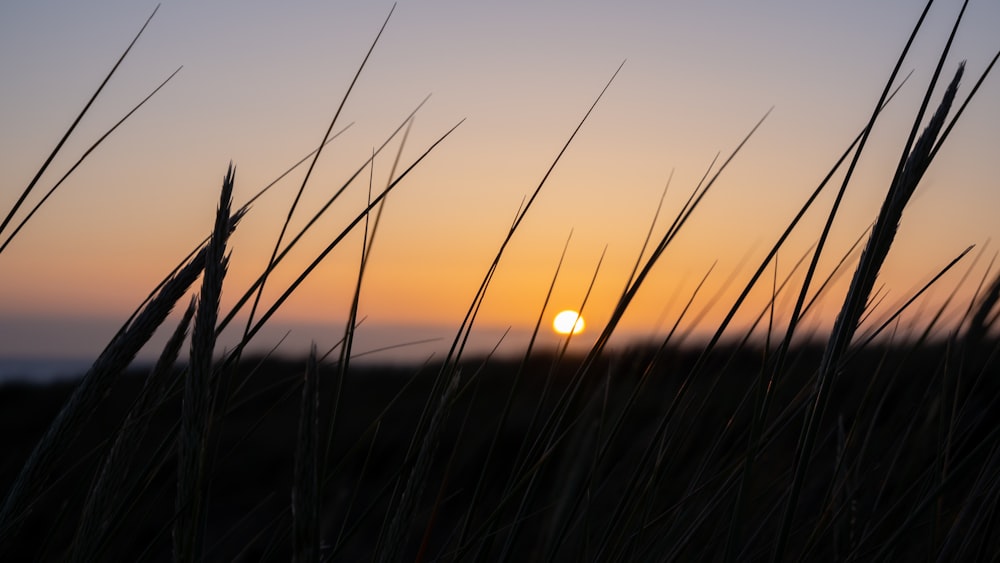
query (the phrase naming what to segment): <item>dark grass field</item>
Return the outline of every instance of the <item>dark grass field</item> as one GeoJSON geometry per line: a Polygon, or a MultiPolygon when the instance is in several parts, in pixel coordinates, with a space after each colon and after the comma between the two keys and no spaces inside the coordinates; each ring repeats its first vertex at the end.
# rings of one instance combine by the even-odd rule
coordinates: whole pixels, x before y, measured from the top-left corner
{"type": "MultiPolygon", "coordinates": [[[[513,560],[544,560],[554,538],[565,536],[554,561],[595,560],[603,534],[626,528],[619,555],[626,560],[658,560],[670,554],[685,560],[718,559],[732,509],[731,500],[736,469],[747,448],[748,422],[745,399],[766,358],[762,349],[720,348],[689,385],[665,434],[655,432],[701,352],[697,349],[661,353],[601,461],[594,458],[654,354],[654,349],[637,348],[603,357],[572,409],[565,436],[539,472],[521,468],[522,449],[540,435],[538,425],[565,390],[579,359],[539,355],[527,363],[509,415],[487,464],[488,452],[519,367],[515,361],[471,360],[461,368],[468,378],[448,412],[405,539],[404,561],[423,553],[426,560],[467,560],[476,550],[459,546],[456,538],[466,521],[486,560],[496,560],[516,521],[522,524],[513,540],[513,560]],[[629,482],[645,463],[641,477],[653,483],[637,497],[629,482]],[[632,521],[611,520],[622,499],[637,505],[617,516],[632,521]],[[477,484],[481,487],[473,514],[468,513],[477,484]],[[652,443],[660,459],[643,459],[652,443]],[[536,478],[529,495],[523,477],[536,478]],[[531,508],[516,514],[522,501],[531,508]]],[[[918,347],[868,348],[852,357],[838,376],[800,504],[792,544],[801,551],[812,531],[822,528],[814,559],[835,560],[865,545],[876,551],[940,477],[970,455],[977,470],[959,470],[921,517],[903,527],[894,555],[913,561],[961,525],[980,471],[989,467],[997,446],[1000,387],[996,367],[977,353],[960,355],[943,344],[918,347]],[[941,459],[943,432],[952,433],[946,461],[941,459]],[[843,487],[830,497],[826,488],[835,483],[843,487]],[[849,435],[855,422],[864,435],[849,435]],[[846,467],[834,474],[839,459],[846,467]]],[[[230,383],[236,391],[213,427],[205,543],[207,560],[288,560],[290,553],[291,497],[304,361],[247,359],[230,383]]],[[[370,560],[399,481],[414,462],[407,452],[440,365],[405,368],[356,367],[343,379],[320,503],[324,553],[342,561],[370,560]]],[[[99,461],[142,385],[143,374],[132,372],[123,379],[49,471],[53,484],[37,498],[17,540],[4,548],[10,561],[60,561],[66,558],[84,499],[99,461]]],[[[176,466],[172,447],[181,403],[175,393],[154,411],[134,459],[143,469],[140,483],[120,484],[129,504],[100,559],[170,561],[176,466]]],[[[775,510],[786,491],[803,417],[797,394],[810,388],[821,347],[795,348],[774,402],[792,409],[770,414],[775,430],[758,459],[747,509],[745,560],[764,558],[775,526],[775,510]]],[[[0,477],[5,490],[73,387],[70,382],[45,386],[10,384],[0,388],[0,418],[4,443],[0,477]]],[[[323,368],[320,383],[322,428],[329,428],[338,372],[323,368]]],[[[995,553],[998,541],[979,531],[986,553],[995,553]]]]}

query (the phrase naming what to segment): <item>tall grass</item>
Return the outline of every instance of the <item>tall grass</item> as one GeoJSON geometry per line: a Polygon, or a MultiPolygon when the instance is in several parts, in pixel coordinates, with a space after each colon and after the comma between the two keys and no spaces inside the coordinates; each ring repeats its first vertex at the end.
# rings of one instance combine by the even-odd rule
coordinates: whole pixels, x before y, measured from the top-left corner
{"type": "MultiPolygon", "coordinates": [[[[959,64],[942,94],[937,86],[962,17],[960,13],[917,112],[893,179],[856,264],[853,246],[824,277],[817,266],[871,132],[899,86],[898,74],[924,19],[922,14],[868,120],[744,282],[710,339],[698,346],[679,346],[679,328],[712,271],[707,272],[665,337],[647,347],[613,351],[609,342],[646,280],[682,231],[703,214],[702,200],[768,116],[758,121],[717,166],[715,159],[660,237],[656,236],[659,207],[610,319],[586,355],[568,354],[569,339],[552,355],[533,346],[561,271],[561,257],[541,303],[530,346],[516,362],[469,357],[465,350],[483,301],[524,219],[614,80],[616,70],[560,149],[511,225],[482,278],[445,358],[399,373],[378,373],[351,363],[353,334],[361,321],[361,296],[380,214],[388,196],[459,127],[448,129],[409,163],[400,165],[405,132],[386,185],[363,204],[270,304],[263,299],[270,276],[356,179],[372,172],[377,158],[413,121],[410,113],[293,236],[288,231],[311,174],[300,185],[265,266],[228,312],[220,312],[231,235],[257,196],[234,211],[235,167],[225,175],[211,233],[156,286],[76,385],[9,483],[0,512],[0,557],[73,560],[516,561],[865,560],[992,560],[1000,557],[996,528],[1000,498],[1000,386],[996,382],[1000,277],[990,268],[962,316],[942,340],[929,338],[945,313],[939,309],[909,339],[895,333],[900,315],[970,252],[961,253],[913,295],[875,322],[876,284],[910,199],[936,154],[1000,56],[995,56],[960,102],[965,64],[959,64]],[[339,354],[311,352],[307,361],[290,366],[244,355],[251,342],[301,284],[356,228],[364,233],[351,308],[339,354]],[[123,395],[129,364],[201,276],[201,284],[155,366],[134,395],[123,395]],[[847,170],[814,245],[781,277],[778,260],[804,215],[843,169],[847,170]],[[829,335],[801,334],[835,277],[849,274],[852,281],[829,335]],[[733,319],[770,275],[770,299],[740,336],[731,339],[733,319]],[[118,396],[129,399],[108,433],[93,441],[93,420],[113,411],[118,396]],[[222,330],[245,311],[249,319],[235,346],[219,351],[222,330]],[[778,301],[795,302],[786,331],[777,330],[778,301]],[[192,321],[189,362],[175,365],[192,321]]],[[[333,134],[342,108],[377,42],[376,37],[315,150],[292,166],[317,163],[333,134]]],[[[8,229],[80,119],[76,120],[6,216],[0,234],[8,229]]],[[[59,181],[6,237],[5,248],[63,180],[59,181]]],[[[596,285],[603,255],[590,282],[596,285]]]]}

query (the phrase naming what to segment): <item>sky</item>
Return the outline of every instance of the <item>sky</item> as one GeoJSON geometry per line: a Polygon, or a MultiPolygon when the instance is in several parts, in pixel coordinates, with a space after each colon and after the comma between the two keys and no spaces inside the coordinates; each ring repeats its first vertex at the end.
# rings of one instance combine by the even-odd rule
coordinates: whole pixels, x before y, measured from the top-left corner
{"type": "MultiPolygon", "coordinates": [[[[544,318],[584,305],[588,330],[574,339],[582,347],[605,325],[643,245],[665,186],[670,181],[653,237],[660,237],[718,154],[727,155],[772,106],[774,110],[724,172],[657,264],[621,323],[622,340],[663,336],[677,320],[694,334],[712,330],[774,241],[869,117],[922,6],[902,1],[793,2],[508,2],[414,1],[270,2],[164,1],[149,26],[27,200],[32,206],[97,138],[179,66],[181,71],[78,168],[0,255],[0,358],[93,357],[144,297],[209,231],[228,163],[235,164],[237,207],[319,145],[356,71],[388,13],[392,13],[333,130],[348,129],[322,151],[289,228],[296,233],[428,94],[402,147],[398,136],[343,193],[270,280],[262,301],[268,305],[365,206],[369,190],[386,186],[396,152],[406,167],[450,128],[461,122],[387,197],[362,288],[357,352],[431,338],[442,340],[374,354],[374,358],[416,360],[437,352],[453,337],[512,222],[617,67],[625,63],[547,180],[508,246],[477,318],[477,343],[491,347],[511,327],[503,348],[516,350],[539,315],[564,247],[567,251],[544,318]]],[[[0,205],[6,213],[156,4],[148,1],[14,1],[0,4],[0,205]]],[[[932,165],[907,210],[880,280],[885,314],[971,244],[977,248],[910,310],[905,322],[915,325],[954,291],[956,310],[966,306],[995,252],[1000,204],[1000,82],[991,74],[932,165]]],[[[879,120],[841,205],[819,273],[825,277],[875,218],[960,3],[936,3],[902,68],[912,76],[879,120]]],[[[270,349],[291,329],[280,350],[298,354],[311,340],[328,349],[340,338],[357,275],[363,230],[353,230],[283,306],[254,346],[270,349]]],[[[222,300],[226,312],[265,265],[307,168],[302,165],[258,199],[229,242],[232,253],[222,300]]],[[[999,48],[1000,3],[972,1],[943,71],[949,78],[961,59],[968,62],[961,100],[999,48]]],[[[818,238],[841,173],[778,256],[779,282],[818,238]]],[[[830,325],[849,276],[840,276],[808,320],[818,331],[830,325]]],[[[758,315],[771,295],[773,270],[736,319],[739,328],[758,315]]],[[[777,299],[777,323],[790,308],[790,291],[777,299]]],[[[543,342],[558,342],[546,327],[543,342]]]]}

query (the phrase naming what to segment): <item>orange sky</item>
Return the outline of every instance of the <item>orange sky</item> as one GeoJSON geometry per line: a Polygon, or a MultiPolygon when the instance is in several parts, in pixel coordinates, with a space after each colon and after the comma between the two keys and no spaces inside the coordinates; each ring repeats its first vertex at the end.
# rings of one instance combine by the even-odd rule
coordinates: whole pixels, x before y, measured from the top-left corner
{"type": "MultiPolygon", "coordinates": [[[[591,337],[605,323],[635,260],[669,174],[675,174],[654,236],[661,236],[718,151],[728,153],[772,105],[776,109],[714,187],[648,279],[621,328],[627,334],[663,334],[705,273],[717,263],[693,309],[702,310],[735,271],[736,280],[699,327],[709,330],[747,278],[740,264],[756,265],[820,179],[864,124],[920,9],[908,1],[871,3],[858,0],[818,6],[789,1],[750,6],[735,1],[677,7],[653,2],[509,2],[491,7],[456,1],[400,2],[338,122],[352,127],[325,149],[291,224],[294,233],[428,93],[401,157],[406,166],[436,138],[464,117],[464,123],[402,182],[387,202],[362,294],[362,314],[370,331],[391,327],[457,327],[524,197],[530,195],[590,104],[623,59],[626,64],[549,179],[505,255],[478,320],[484,329],[527,328],[536,318],[567,236],[573,232],[550,311],[579,307],[605,245],[608,249],[585,312],[591,337]]],[[[60,319],[123,318],[210,228],[221,179],[230,160],[237,165],[237,206],[317,145],[390,5],[371,2],[285,4],[167,1],[29,200],[32,205],[100,134],[180,64],[179,75],[90,157],[0,257],[0,356],[58,354],[60,319]],[[27,340],[17,327],[29,319],[41,335],[27,340]]],[[[119,1],[86,3],[38,1],[0,6],[0,166],[4,172],[2,204],[5,213],[155,4],[119,1]]],[[[907,211],[884,273],[887,306],[904,298],[968,245],[986,249],[964,291],[972,291],[988,265],[998,235],[1000,114],[998,82],[991,76],[933,165],[907,211]]],[[[904,68],[914,74],[877,128],[846,196],[820,275],[825,275],[876,214],[919,102],[958,7],[944,1],[935,7],[904,68]]],[[[304,173],[301,167],[258,202],[234,236],[223,306],[232,303],[262,268],[304,173]]],[[[275,324],[342,323],[357,270],[360,232],[345,240],[285,305],[275,324]]],[[[361,210],[367,198],[368,172],[352,185],[268,284],[267,303],[361,210]]],[[[994,34],[1000,11],[994,2],[971,6],[945,71],[968,59],[961,99],[1000,46],[994,34]]],[[[777,274],[782,277],[816,239],[834,190],[830,188],[779,257],[777,274]]],[[[375,160],[374,186],[384,186],[398,142],[375,160]]],[[[770,275],[753,296],[741,321],[755,317],[770,293],[770,275]]],[[[972,255],[929,298],[942,300],[972,262],[972,255]]],[[[836,310],[843,288],[834,288],[816,321],[836,310]]],[[[334,332],[298,335],[332,345],[334,332]]],[[[417,328],[393,338],[420,338],[427,330],[417,328]]]]}

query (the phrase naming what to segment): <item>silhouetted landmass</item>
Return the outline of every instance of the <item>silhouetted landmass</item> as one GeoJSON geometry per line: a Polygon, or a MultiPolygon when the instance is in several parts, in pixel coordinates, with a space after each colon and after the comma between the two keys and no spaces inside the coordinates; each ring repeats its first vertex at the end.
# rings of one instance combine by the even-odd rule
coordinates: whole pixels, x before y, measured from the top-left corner
{"type": "MultiPolygon", "coordinates": [[[[537,557],[536,548],[560,533],[552,527],[551,511],[571,509],[555,491],[585,491],[586,520],[566,532],[566,544],[581,546],[560,554],[560,560],[595,554],[581,538],[614,524],[609,521],[643,459],[648,446],[658,440],[665,457],[654,463],[658,479],[645,517],[651,529],[700,517],[724,530],[731,511],[712,503],[714,493],[732,487],[733,468],[747,450],[747,399],[767,357],[762,349],[719,348],[690,380],[678,404],[671,404],[698,361],[701,348],[665,351],[650,365],[656,350],[638,347],[603,358],[590,370],[566,419],[567,432],[553,452],[560,457],[540,471],[515,545],[522,557],[537,557]],[[649,365],[654,366],[604,458],[595,462],[595,455],[649,365]],[[671,410],[670,431],[658,437],[655,430],[671,410]]],[[[799,510],[813,520],[831,506],[846,506],[852,513],[830,520],[845,530],[821,539],[819,552],[827,555],[858,541],[862,523],[890,519],[872,533],[887,533],[907,516],[881,499],[912,502],[911,484],[923,491],[935,481],[927,470],[971,455],[980,461],[967,467],[990,467],[983,439],[995,448],[1000,386],[987,352],[957,354],[945,344],[918,347],[870,347],[854,355],[837,378],[813,465],[816,476],[807,483],[799,510]],[[860,425],[851,471],[832,476],[854,421],[860,425]],[[847,504],[830,501],[827,486],[840,482],[847,504]],[[940,458],[942,443],[949,444],[946,459],[940,458]],[[879,482],[881,474],[892,476],[894,482],[879,482]],[[957,423],[949,427],[942,411],[957,423]]],[[[504,495],[506,486],[522,492],[526,484],[507,481],[526,474],[515,463],[572,380],[581,359],[537,355],[526,365],[507,420],[487,468],[487,453],[519,367],[518,362],[480,359],[464,362],[462,383],[446,420],[418,502],[418,517],[407,541],[415,554],[426,534],[430,554],[452,553],[482,473],[481,490],[468,529],[475,533],[482,525],[499,534],[522,500],[522,494],[504,495]]],[[[216,406],[227,411],[213,426],[206,545],[208,560],[287,560],[289,556],[290,499],[304,361],[246,359],[230,382],[231,399],[216,406]]],[[[431,388],[440,365],[408,367],[353,366],[342,382],[321,505],[324,545],[339,544],[335,557],[345,561],[370,559],[400,475],[422,411],[437,402],[431,388]]],[[[65,556],[96,467],[142,385],[144,373],[126,375],[54,468],[55,484],[37,500],[15,544],[6,546],[8,560],[60,561],[65,556]]],[[[106,560],[170,561],[170,529],[174,508],[176,459],[162,448],[171,448],[181,405],[175,393],[152,414],[138,460],[155,464],[131,513],[104,553],[106,560]]],[[[803,345],[789,354],[784,377],[777,385],[769,421],[780,421],[756,467],[748,514],[762,514],[745,533],[762,536],[749,542],[764,555],[774,524],[772,511],[789,475],[803,418],[799,393],[808,392],[823,349],[803,345]]],[[[8,384],[0,388],[0,411],[4,440],[0,482],[6,491],[32,448],[73,388],[72,381],[44,386],[8,384]]],[[[953,477],[927,521],[903,531],[914,539],[960,516],[962,495],[974,484],[975,470],[953,477]]],[[[324,366],[320,382],[322,428],[328,428],[338,387],[336,368],[324,366]]],[[[710,543],[723,541],[710,525],[698,526],[679,555],[697,556],[710,543]]],[[[505,538],[497,537],[486,552],[497,553],[505,538]]]]}

